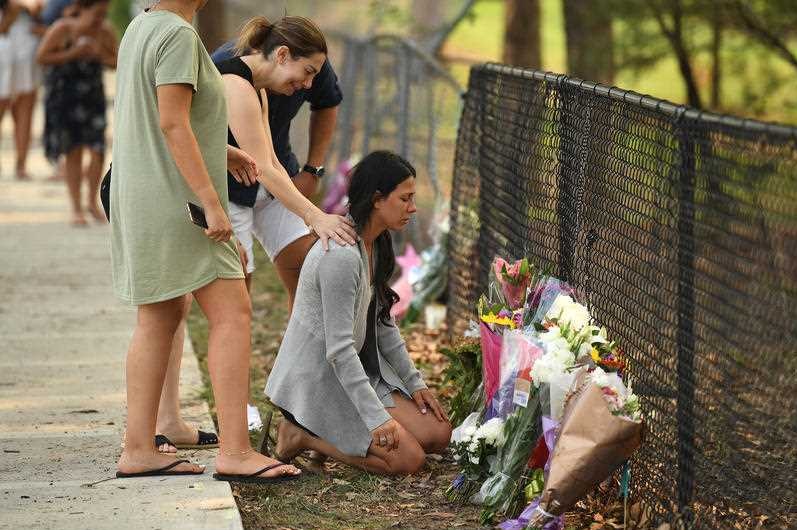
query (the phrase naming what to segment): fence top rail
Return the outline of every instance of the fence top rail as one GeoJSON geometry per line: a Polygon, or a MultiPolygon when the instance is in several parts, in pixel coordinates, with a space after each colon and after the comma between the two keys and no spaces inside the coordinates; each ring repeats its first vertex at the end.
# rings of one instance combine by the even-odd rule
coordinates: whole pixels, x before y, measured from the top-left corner
{"type": "Polygon", "coordinates": [[[374,35],[366,37],[356,37],[340,32],[326,32],[331,36],[345,42],[360,45],[398,44],[406,49],[420,60],[434,72],[439,77],[454,89],[460,96],[464,94],[465,90],[454,76],[443,67],[437,59],[422,48],[414,41],[402,35],[387,33],[374,35]]]}
{"type": "Polygon", "coordinates": [[[774,123],[708,112],[677,104],[668,101],[632,91],[547,71],[534,70],[494,63],[484,63],[471,67],[475,70],[483,70],[523,78],[568,85],[606,97],[659,112],[672,117],[677,120],[686,119],[707,124],[722,125],[756,133],[765,133],[785,139],[792,140],[797,140],[797,127],[774,123]]]}

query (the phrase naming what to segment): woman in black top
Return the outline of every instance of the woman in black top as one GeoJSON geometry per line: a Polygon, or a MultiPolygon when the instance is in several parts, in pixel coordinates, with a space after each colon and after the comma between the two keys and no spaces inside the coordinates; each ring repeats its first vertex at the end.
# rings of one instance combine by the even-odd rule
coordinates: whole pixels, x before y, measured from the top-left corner
{"type": "MultiPolygon", "coordinates": [[[[298,191],[274,151],[268,120],[268,93],[290,95],[296,90],[308,88],[326,60],[327,50],[324,36],[314,23],[304,17],[286,17],[272,24],[265,17],[255,17],[244,26],[236,48],[240,56],[217,63],[225,84],[229,120],[228,143],[240,148],[254,158],[262,175],[258,180],[262,185],[254,205],[230,205],[230,217],[236,235],[251,258],[252,236],[256,237],[274,263],[288,294],[291,308],[302,263],[316,236],[306,229],[308,215],[324,215],[298,191]]],[[[258,185],[244,173],[229,176],[245,184],[258,185]]],[[[248,285],[253,266],[247,269],[248,285]]],[[[329,219],[339,219],[329,214],[329,219]]]]}

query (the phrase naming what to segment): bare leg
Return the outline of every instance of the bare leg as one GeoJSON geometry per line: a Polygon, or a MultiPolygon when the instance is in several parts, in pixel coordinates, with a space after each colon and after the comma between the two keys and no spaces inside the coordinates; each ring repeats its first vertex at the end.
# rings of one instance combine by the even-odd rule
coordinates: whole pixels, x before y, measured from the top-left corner
{"type": "Polygon", "coordinates": [[[417,440],[426,453],[442,453],[450,443],[452,427],[448,421],[441,421],[437,419],[432,411],[428,409],[426,414],[422,414],[414,401],[407,398],[399,392],[394,391],[392,395],[396,407],[387,409],[393,418],[409,431],[412,436],[417,440]]]}
{"type": "Polygon", "coordinates": [[[415,438],[403,427],[399,426],[399,448],[389,451],[373,444],[369,447],[366,457],[360,457],[347,455],[339,451],[336,447],[326,440],[314,437],[285,419],[279,424],[276,456],[287,459],[297,455],[304,450],[312,450],[346,464],[372,473],[386,475],[405,475],[415,473],[421,469],[425,462],[425,453],[415,438]]]}
{"type": "Polygon", "coordinates": [[[16,165],[16,175],[18,179],[23,180],[29,178],[26,168],[27,156],[29,151],[31,136],[32,119],[36,98],[36,90],[15,96],[12,105],[12,113],[15,125],[16,165]]]}
{"type": "Polygon", "coordinates": [[[55,171],[53,175],[46,180],[50,181],[63,181],[66,177],[66,164],[65,157],[60,156],[57,161],[55,165],[55,171]]]}
{"type": "Polygon", "coordinates": [[[437,420],[431,412],[421,414],[415,403],[398,392],[392,394],[396,407],[386,409],[400,425],[398,449],[390,451],[372,444],[365,458],[345,455],[327,441],[314,437],[287,421],[281,422],[278,434],[277,454],[286,457],[292,457],[304,450],[310,449],[345,463],[373,473],[393,475],[415,473],[424,465],[426,453],[441,452],[447,447],[451,434],[451,425],[447,422],[437,420]]]}
{"type": "MultiPolygon", "coordinates": [[[[180,318],[182,298],[139,306],[137,323],[127,355],[126,365],[127,399],[128,412],[124,449],[118,463],[119,471],[130,473],[154,469],[165,466],[174,461],[174,457],[158,453],[153,443],[157,412],[157,407],[168,362],[170,345],[180,318]]],[[[180,471],[202,470],[202,467],[191,464],[181,464],[174,469],[180,471]]]]}
{"type": "MultiPolygon", "coordinates": [[[[240,280],[219,279],[194,292],[194,296],[209,321],[208,366],[215,398],[219,426],[220,452],[216,459],[216,470],[223,474],[246,474],[253,473],[266,466],[277,462],[254,451],[249,442],[246,408],[248,397],[249,363],[251,353],[250,336],[251,307],[244,282],[240,280]]],[[[269,471],[263,476],[275,476],[298,473],[298,469],[291,466],[284,466],[269,471]]]]}
{"type": "Polygon", "coordinates": [[[292,310],[302,265],[308,252],[317,239],[315,235],[309,234],[294,241],[288,245],[275,257],[274,264],[282,282],[286,289],[288,296],[288,303],[289,315],[292,310]]]}
{"type": "Polygon", "coordinates": [[[83,147],[77,147],[66,153],[66,180],[73,212],[72,224],[77,225],[86,225],[87,223],[82,207],[81,198],[82,165],[82,157],[83,147]]]}
{"type": "Polygon", "coordinates": [[[85,178],[88,182],[89,192],[87,199],[88,211],[96,221],[106,223],[106,218],[104,212],[98,203],[99,195],[99,189],[101,182],[104,159],[104,153],[92,149],[88,149],[89,155],[89,163],[84,173],[85,178]]]}
{"type": "MultiPolygon", "coordinates": [[[[198,436],[197,429],[190,426],[182,418],[180,409],[179,390],[180,367],[184,348],[186,319],[191,305],[192,295],[184,295],[182,304],[180,320],[172,340],[170,356],[158,409],[156,427],[156,432],[165,435],[174,443],[195,444],[198,436]]],[[[164,444],[158,447],[160,452],[171,453],[176,452],[176,447],[164,444]]]]}
{"type": "Polygon", "coordinates": [[[10,99],[8,99],[0,98],[0,128],[2,125],[2,120],[5,114],[6,109],[11,105],[11,103],[10,99]]]}

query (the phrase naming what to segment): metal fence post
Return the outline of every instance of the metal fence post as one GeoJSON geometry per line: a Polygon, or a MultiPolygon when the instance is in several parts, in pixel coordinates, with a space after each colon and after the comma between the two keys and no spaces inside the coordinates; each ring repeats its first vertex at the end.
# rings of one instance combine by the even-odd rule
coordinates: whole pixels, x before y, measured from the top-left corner
{"type": "Polygon", "coordinates": [[[695,269],[695,240],[694,236],[696,145],[691,137],[687,126],[682,118],[682,114],[677,114],[674,124],[679,139],[679,150],[680,158],[678,228],[678,280],[677,379],[677,408],[676,412],[678,443],[678,468],[677,491],[679,512],[688,522],[691,517],[691,506],[694,488],[694,444],[695,440],[694,425],[694,401],[695,389],[694,366],[694,323],[695,289],[694,281],[695,269]]]}
{"type": "Polygon", "coordinates": [[[590,115],[591,104],[588,103],[586,115],[581,120],[578,111],[580,105],[573,88],[568,85],[567,76],[561,76],[557,81],[560,97],[560,112],[559,127],[560,141],[557,216],[559,223],[559,277],[572,284],[576,279],[576,262],[578,235],[581,229],[581,214],[583,195],[583,187],[589,151],[590,115]]]}

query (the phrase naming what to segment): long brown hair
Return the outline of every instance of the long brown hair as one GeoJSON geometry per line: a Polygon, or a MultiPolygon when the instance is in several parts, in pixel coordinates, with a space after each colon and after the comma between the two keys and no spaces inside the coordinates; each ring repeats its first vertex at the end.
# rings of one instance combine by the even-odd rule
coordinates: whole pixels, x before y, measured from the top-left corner
{"type": "Polygon", "coordinates": [[[317,53],[327,54],[327,46],[325,38],[322,32],[315,23],[306,18],[297,16],[286,16],[273,24],[264,16],[256,16],[247,21],[244,25],[237,41],[235,51],[240,55],[248,52],[257,51],[267,57],[275,48],[286,45],[292,57],[309,57],[317,53]]]}
{"type": "MultiPolygon", "coordinates": [[[[349,204],[349,213],[355,222],[357,231],[361,234],[370,219],[374,210],[374,203],[377,198],[385,198],[405,180],[416,176],[416,171],[410,163],[399,155],[389,151],[374,151],[366,156],[353,168],[348,192],[349,204]]],[[[388,325],[391,321],[390,309],[399,300],[399,296],[390,286],[389,282],[395,268],[395,258],[390,231],[385,229],[374,241],[374,247],[376,266],[373,280],[377,297],[381,308],[377,317],[382,323],[388,325]]]]}

